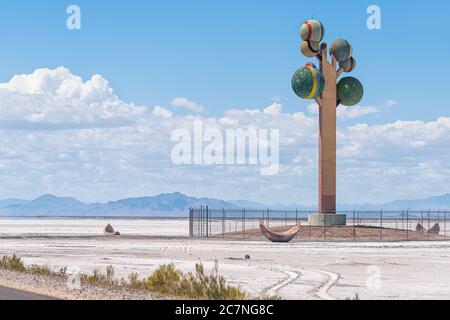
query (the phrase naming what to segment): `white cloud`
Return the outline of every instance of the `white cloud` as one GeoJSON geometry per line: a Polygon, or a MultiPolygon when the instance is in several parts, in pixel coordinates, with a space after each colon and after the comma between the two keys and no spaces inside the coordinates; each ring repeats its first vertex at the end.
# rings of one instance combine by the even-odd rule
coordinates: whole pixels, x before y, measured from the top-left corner
{"type": "Polygon", "coordinates": [[[170,111],[166,109],[159,106],[156,106],[153,111],[153,115],[168,119],[169,117],[170,119],[173,115],[174,114],[170,111]]]}
{"type": "Polygon", "coordinates": [[[69,70],[61,67],[53,70],[47,69],[39,69],[31,74],[14,76],[9,82],[0,84],[0,126],[13,128],[52,127],[62,128],[78,126],[83,127],[98,127],[127,125],[145,114],[146,108],[138,107],[131,103],[125,103],[115,96],[107,81],[101,75],[94,75],[90,80],[85,81],[80,77],[71,74],[69,70]]]}
{"type": "Polygon", "coordinates": [[[281,114],[282,110],[282,105],[278,103],[274,103],[268,107],[264,109],[264,113],[272,115],[276,115],[281,114]]]}
{"type": "Polygon", "coordinates": [[[387,107],[393,107],[399,104],[399,102],[395,100],[387,100],[385,103],[387,107]]]}
{"type": "Polygon", "coordinates": [[[193,111],[199,113],[203,112],[204,111],[204,107],[196,103],[197,102],[190,101],[186,98],[182,97],[179,97],[172,100],[172,106],[179,108],[185,108],[191,111],[193,111]]]}
{"type": "MultiPolygon", "coordinates": [[[[31,74],[18,76],[0,86],[0,198],[17,197],[31,198],[44,193],[71,195],[87,201],[99,201],[177,191],[193,195],[234,199],[241,198],[258,201],[315,203],[317,184],[317,114],[310,115],[300,112],[292,114],[282,112],[281,104],[273,104],[265,108],[228,110],[222,117],[184,116],[173,117],[170,111],[160,107],[152,109],[138,107],[115,96],[107,81],[98,75],[85,82],[62,67],[54,70],[42,69],[31,74]],[[181,128],[192,129],[194,120],[203,120],[205,127],[218,129],[255,127],[265,129],[280,129],[280,175],[262,178],[258,167],[224,166],[175,166],[169,161],[173,144],[170,140],[172,131],[181,128]]],[[[443,117],[432,122],[404,121],[374,125],[362,124],[338,127],[338,202],[376,202],[394,199],[444,193],[450,191],[450,139],[450,117],[443,117]]],[[[362,114],[357,107],[356,114],[362,114]]]]}
{"type": "Polygon", "coordinates": [[[309,113],[315,115],[319,114],[319,107],[317,103],[312,103],[314,104],[310,104],[306,107],[309,113]]]}
{"type": "MultiPolygon", "coordinates": [[[[374,107],[352,106],[348,106],[340,105],[337,109],[337,117],[343,119],[354,119],[362,117],[369,115],[378,113],[380,112],[378,108],[374,107]]],[[[309,113],[316,116],[319,112],[319,106],[315,103],[310,104],[306,107],[309,113]]]]}
{"type": "Polygon", "coordinates": [[[340,105],[337,109],[337,115],[339,118],[348,119],[353,119],[362,117],[373,114],[379,113],[378,109],[374,107],[350,106],[346,106],[340,105]]]}

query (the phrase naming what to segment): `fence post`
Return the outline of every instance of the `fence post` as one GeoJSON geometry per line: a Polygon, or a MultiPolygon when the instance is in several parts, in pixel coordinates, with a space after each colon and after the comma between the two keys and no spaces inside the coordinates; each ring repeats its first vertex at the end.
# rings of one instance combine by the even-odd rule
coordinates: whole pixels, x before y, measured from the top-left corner
{"type": "Polygon", "coordinates": [[[401,223],[402,227],[401,227],[403,231],[405,230],[404,225],[404,211],[402,211],[401,216],[401,223]]]}
{"type": "MultiPolygon", "coordinates": [[[[430,229],[430,216],[431,208],[428,212],[428,218],[427,216],[428,224],[428,230],[430,229]]],[[[428,242],[430,239],[430,234],[428,231],[427,233],[428,242]]]]}
{"type": "Polygon", "coordinates": [[[246,211],[247,210],[243,209],[243,225],[242,223],[243,231],[243,239],[245,239],[245,223],[246,215],[246,211]]]}
{"type": "Polygon", "coordinates": [[[356,234],[356,228],[355,221],[356,217],[355,210],[353,210],[353,240],[355,240],[356,234]]]}
{"type": "Polygon", "coordinates": [[[447,211],[445,211],[444,214],[444,240],[447,239],[447,211]]]}
{"type": "Polygon", "coordinates": [[[406,214],[407,216],[406,231],[407,241],[409,241],[409,209],[408,209],[406,214]]]}
{"type": "Polygon", "coordinates": [[[193,210],[191,207],[189,210],[189,237],[193,238],[193,210]]]}
{"type": "Polygon", "coordinates": [[[200,206],[200,212],[198,222],[198,229],[200,236],[200,238],[203,238],[203,206],[200,206]]]}
{"type": "Polygon", "coordinates": [[[380,239],[382,242],[383,238],[383,210],[381,210],[380,213],[380,239]]]}
{"type": "Polygon", "coordinates": [[[267,227],[270,228],[270,211],[271,210],[267,209],[267,227]]]}
{"type": "Polygon", "coordinates": [[[209,235],[209,208],[210,207],[206,206],[206,236],[208,239],[209,235]]]}
{"type": "MultiPolygon", "coordinates": [[[[310,232],[309,231],[310,237],[310,241],[312,238],[312,223],[311,225],[310,221],[308,221],[309,223],[308,222],[309,226],[309,230],[310,232]]],[[[308,214],[311,215],[311,213],[308,214]]]]}
{"type": "Polygon", "coordinates": [[[298,209],[296,209],[296,225],[298,225],[298,209]]]}
{"type": "Polygon", "coordinates": [[[287,226],[287,220],[288,216],[287,211],[285,211],[285,226],[287,226]]]}
{"type": "Polygon", "coordinates": [[[223,207],[222,226],[222,230],[223,238],[225,238],[225,234],[226,222],[226,215],[225,210],[223,207]]]}

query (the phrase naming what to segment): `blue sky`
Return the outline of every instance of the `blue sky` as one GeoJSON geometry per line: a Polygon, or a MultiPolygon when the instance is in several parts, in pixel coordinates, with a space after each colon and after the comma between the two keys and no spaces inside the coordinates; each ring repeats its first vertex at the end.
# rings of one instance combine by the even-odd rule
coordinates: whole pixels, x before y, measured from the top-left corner
{"type": "Polygon", "coordinates": [[[338,5],[333,1],[320,1],[315,4],[310,1],[210,1],[206,0],[138,1],[1,1],[0,20],[3,65],[0,78],[5,81],[16,73],[27,73],[37,68],[65,66],[75,73],[87,78],[94,73],[102,74],[123,99],[142,105],[168,104],[174,96],[186,96],[205,105],[208,113],[217,115],[230,108],[258,106],[269,102],[272,96],[281,96],[288,111],[300,110],[308,103],[297,99],[292,93],[289,85],[292,72],[307,61],[299,52],[298,28],[305,18],[316,17],[324,23],[327,31],[326,40],[331,42],[340,37],[348,39],[353,45],[358,67],[354,74],[362,80],[367,90],[363,105],[379,105],[389,98],[398,101],[400,105],[377,121],[391,121],[397,119],[416,119],[431,120],[448,113],[448,105],[442,102],[438,94],[448,89],[448,82],[444,77],[449,71],[450,65],[445,57],[450,57],[449,25],[447,20],[450,4],[444,1],[411,2],[407,1],[376,1],[382,10],[382,30],[369,31],[366,27],[366,9],[374,1],[346,1],[338,5]],[[74,3],[82,8],[82,31],[70,31],[65,28],[66,7],[74,3]]]}
{"type": "MultiPolygon", "coordinates": [[[[97,96],[111,101],[112,97],[106,93],[110,87],[125,106],[143,106],[150,114],[157,105],[169,112],[172,118],[189,116],[192,110],[176,108],[171,103],[175,97],[183,97],[204,108],[201,117],[219,119],[234,109],[263,109],[274,103],[280,104],[286,114],[305,113],[306,122],[286,124],[308,127],[314,116],[307,107],[311,102],[298,99],[292,92],[290,82],[293,72],[308,61],[299,52],[299,27],[304,20],[313,17],[321,20],[327,29],[325,40],[330,43],[341,36],[352,43],[358,66],[353,74],[365,85],[365,96],[360,106],[376,111],[359,117],[343,116],[338,120],[342,132],[339,176],[340,202],[381,202],[398,198],[427,196],[450,191],[450,185],[446,181],[448,140],[439,118],[450,116],[450,103],[441,97],[449,88],[449,80],[443,77],[450,73],[450,25],[447,18],[450,6],[446,1],[411,2],[407,1],[346,1],[338,4],[334,1],[213,1],[209,0],[133,1],[12,1],[0,0],[1,82],[6,84],[17,74],[31,75],[38,68],[56,69],[61,66],[71,70],[45,74],[45,79],[81,77],[86,81],[96,74],[102,75],[96,82],[97,96]],[[66,29],[66,8],[73,3],[81,7],[83,29],[75,31],[66,29]],[[381,7],[382,30],[368,30],[366,8],[373,3],[381,7]],[[370,155],[364,148],[364,141],[349,135],[362,129],[357,125],[369,126],[362,134],[380,134],[380,140],[367,142],[367,148],[377,146],[370,155]],[[412,178],[419,170],[423,175],[419,181],[412,178]],[[400,145],[412,146],[404,150],[393,150],[400,145]],[[393,141],[398,135],[410,140],[393,141]]],[[[104,115],[93,112],[86,118],[92,128],[97,115],[101,120],[95,133],[81,130],[53,133],[42,129],[28,132],[29,126],[8,129],[26,121],[44,121],[48,127],[62,121],[61,126],[86,116],[63,115],[60,104],[73,107],[78,101],[44,100],[34,109],[30,101],[25,109],[20,104],[9,104],[19,91],[22,100],[43,93],[21,88],[20,80],[6,86],[4,106],[17,109],[20,116],[4,109],[0,116],[11,121],[0,130],[4,140],[19,134],[26,140],[40,141],[41,149],[32,148],[32,144],[12,142],[3,146],[9,156],[0,157],[1,179],[0,198],[13,197],[31,198],[47,192],[62,195],[73,195],[87,201],[98,201],[166,192],[179,191],[199,196],[222,197],[229,199],[244,198],[257,201],[314,203],[316,196],[316,155],[314,139],[298,141],[301,154],[294,155],[289,146],[282,150],[281,159],[297,174],[292,177],[288,169],[278,177],[264,178],[237,169],[231,174],[223,168],[171,168],[168,159],[149,152],[142,154],[143,144],[129,149],[126,133],[98,132],[105,123],[104,115]],[[201,187],[209,177],[247,181],[253,189],[231,184],[229,189],[201,187]],[[115,164],[117,157],[101,144],[109,140],[118,142],[113,148],[122,155],[128,153],[131,157],[115,164]],[[85,141],[97,141],[95,147],[76,140],[69,147],[65,133],[70,137],[96,135],[85,141]],[[156,175],[165,169],[175,174],[172,181],[156,175]],[[135,183],[123,181],[131,175],[136,175],[135,183]],[[46,102],[50,108],[43,113],[41,109],[46,102]],[[137,176],[144,181],[156,180],[154,184],[140,182],[137,176]],[[63,166],[60,158],[69,159],[63,166]],[[89,180],[95,172],[99,177],[89,180]]],[[[135,108],[126,117],[120,109],[117,123],[134,121],[135,108]]],[[[134,134],[128,138],[135,142],[143,137],[134,134]]],[[[137,124],[133,129],[142,133],[142,124],[137,124]]],[[[49,88],[39,80],[44,91],[49,88]]],[[[275,123],[264,118],[260,122],[275,123]]]]}

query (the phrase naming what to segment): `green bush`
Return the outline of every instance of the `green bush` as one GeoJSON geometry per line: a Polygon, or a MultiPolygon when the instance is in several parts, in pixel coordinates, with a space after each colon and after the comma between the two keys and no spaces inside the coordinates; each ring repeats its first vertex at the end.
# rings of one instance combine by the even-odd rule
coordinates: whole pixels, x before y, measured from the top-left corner
{"type": "Polygon", "coordinates": [[[224,277],[219,275],[217,261],[214,268],[210,274],[206,274],[202,264],[196,264],[196,269],[194,273],[190,272],[186,274],[177,269],[174,264],[163,265],[154,272],[153,274],[143,281],[142,287],[146,290],[159,293],[177,296],[181,296],[196,299],[225,300],[231,300],[244,299],[248,296],[238,287],[227,285],[224,277]]]}
{"type": "Polygon", "coordinates": [[[32,264],[28,269],[29,272],[35,274],[47,276],[53,275],[53,271],[47,266],[41,266],[36,264],[32,264]]]}
{"type": "Polygon", "coordinates": [[[111,265],[106,268],[106,274],[104,274],[100,271],[97,269],[93,271],[93,274],[89,275],[85,274],[81,275],[81,282],[83,283],[100,286],[105,287],[115,287],[119,286],[119,282],[114,278],[115,274],[115,270],[114,269],[111,265]]]}
{"type": "Polygon", "coordinates": [[[8,270],[23,272],[25,272],[26,268],[24,263],[20,257],[18,257],[14,254],[13,256],[3,256],[1,260],[0,261],[0,268],[8,270]]]}
{"type": "MultiPolygon", "coordinates": [[[[195,272],[184,273],[180,270],[172,263],[161,266],[148,277],[140,281],[138,273],[133,273],[128,276],[128,282],[124,278],[120,281],[115,279],[115,271],[112,266],[108,266],[105,274],[97,269],[91,274],[81,274],[81,283],[110,288],[118,288],[138,290],[194,299],[231,300],[247,299],[248,295],[239,287],[228,285],[224,277],[219,274],[219,268],[216,260],[214,269],[208,274],[205,272],[204,267],[201,263],[196,264],[195,268],[195,272]]],[[[10,270],[35,274],[45,276],[51,276],[66,277],[66,268],[62,268],[58,272],[52,271],[50,267],[33,264],[27,268],[21,258],[15,255],[2,257],[0,261],[0,268],[10,270]]],[[[272,299],[278,299],[278,297],[266,297],[265,300],[272,299]]]]}

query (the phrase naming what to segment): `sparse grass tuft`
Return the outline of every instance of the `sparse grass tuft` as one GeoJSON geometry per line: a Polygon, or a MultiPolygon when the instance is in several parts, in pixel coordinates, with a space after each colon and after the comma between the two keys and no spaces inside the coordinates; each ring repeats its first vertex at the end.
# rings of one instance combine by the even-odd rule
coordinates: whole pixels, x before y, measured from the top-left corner
{"type": "Polygon", "coordinates": [[[348,301],[353,301],[351,300],[355,301],[359,301],[360,299],[358,292],[353,298],[348,297],[348,298],[345,299],[348,301]]]}
{"type": "Polygon", "coordinates": [[[109,266],[106,268],[106,272],[105,274],[100,271],[97,269],[93,271],[93,274],[89,275],[85,274],[81,275],[81,282],[83,283],[100,286],[102,287],[106,287],[110,288],[119,286],[119,281],[118,281],[114,278],[115,274],[115,270],[114,270],[113,266],[109,266]]]}
{"type": "Polygon", "coordinates": [[[1,260],[0,261],[0,268],[3,269],[21,272],[25,272],[26,268],[24,263],[20,257],[18,257],[14,254],[13,256],[3,256],[1,260]]]}
{"type": "Polygon", "coordinates": [[[247,298],[247,295],[238,287],[227,285],[224,277],[219,275],[217,261],[214,268],[210,274],[206,274],[202,264],[196,264],[196,270],[194,274],[190,272],[186,274],[176,268],[174,264],[163,265],[147,278],[142,281],[140,286],[149,291],[178,296],[187,297],[193,299],[226,300],[235,300],[247,298]]]}
{"type": "MultiPolygon", "coordinates": [[[[209,274],[205,272],[204,266],[200,263],[196,265],[195,272],[184,273],[173,264],[162,265],[148,277],[141,280],[137,273],[133,273],[128,276],[128,281],[125,279],[120,280],[115,279],[115,271],[112,266],[108,266],[105,274],[97,269],[91,274],[81,274],[81,283],[108,288],[138,290],[194,299],[223,300],[233,300],[248,299],[249,297],[240,287],[228,285],[224,277],[219,274],[219,269],[217,261],[214,268],[209,274]]],[[[66,277],[66,268],[62,268],[57,272],[53,271],[50,267],[36,264],[26,267],[21,258],[15,255],[2,257],[0,261],[0,269],[4,269],[52,277],[66,277]]],[[[277,296],[270,297],[266,296],[260,298],[266,300],[280,300],[281,298],[277,296]]]]}
{"type": "Polygon", "coordinates": [[[62,267],[58,272],[53,271],[47,266],[41,266],[37,264],[33,264],[27,268],[22,259],[14,254],[15,255],[9,256],[3,256],[0,260],[0,269],[2,269],[20,272],[25,272],[33,274],[41,275],[46,276],[54,276],[65,277],[67,269],[62,267]]]}
{"type": "Polygon", "coordinates": [[[53,275],[53,271],[47,266],[41,266],[36,264],[32,264],[28,269],[30,273],[47,276],[53,275]]]}

